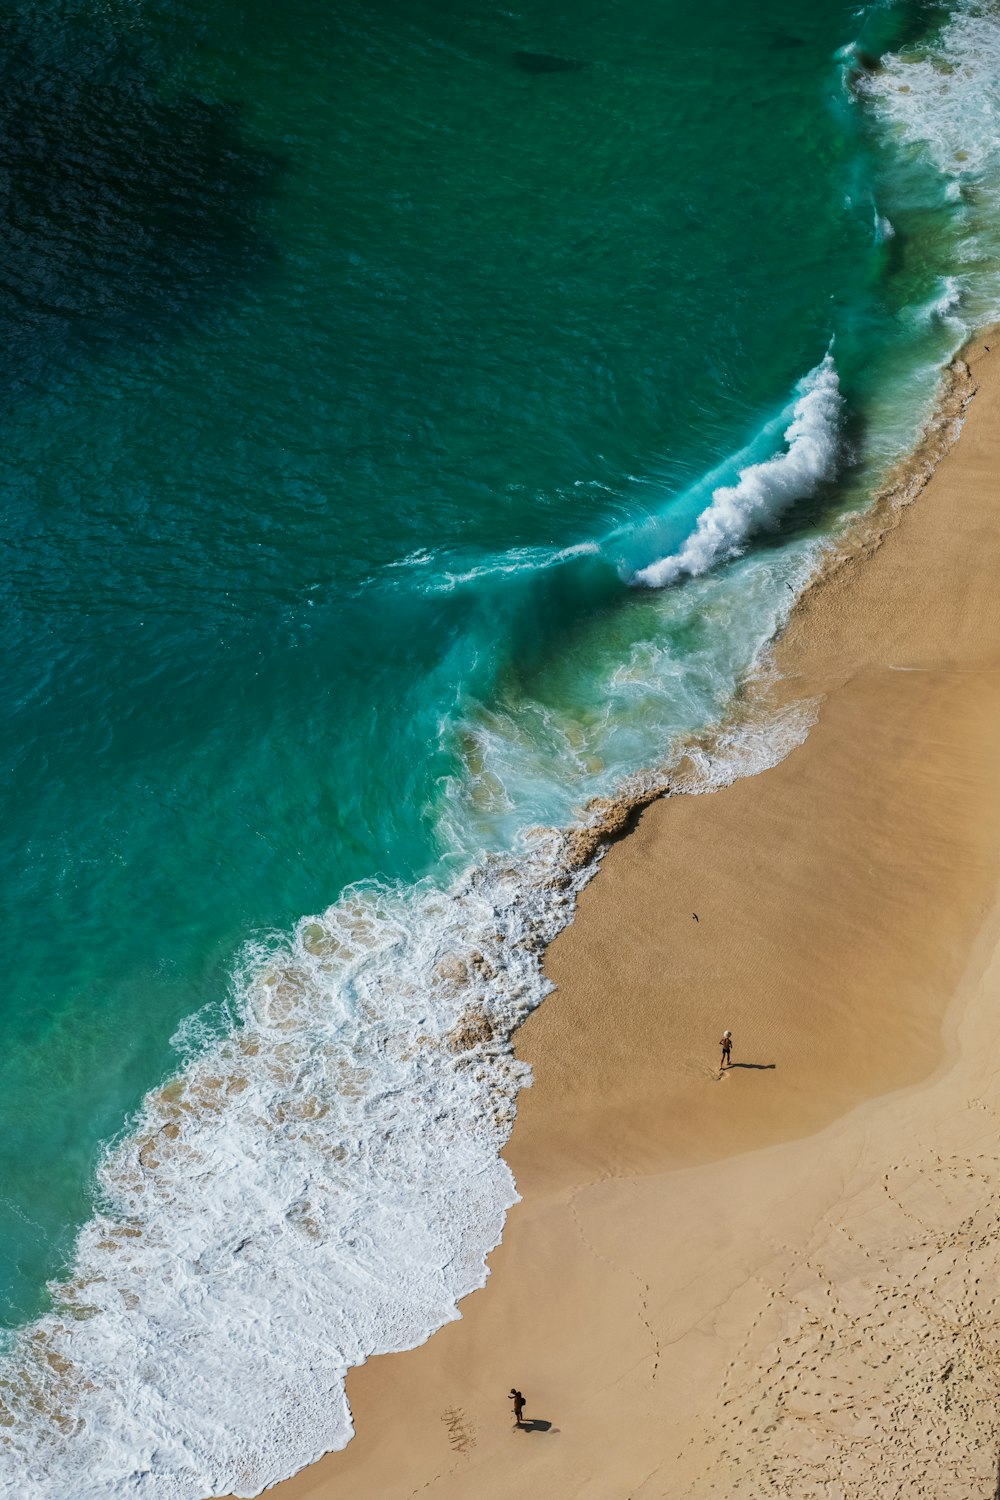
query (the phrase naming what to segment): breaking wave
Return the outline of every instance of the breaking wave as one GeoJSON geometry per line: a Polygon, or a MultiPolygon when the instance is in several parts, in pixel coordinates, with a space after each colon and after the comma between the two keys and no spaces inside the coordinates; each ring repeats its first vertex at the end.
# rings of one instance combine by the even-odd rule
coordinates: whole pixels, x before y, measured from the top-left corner
{"type": "Polygon", "coordinates": [[[631,582],[653,588],[667,586],[686,576],[698,576],[719,563],[741,554],[754,531],[774,525],[793,502],[813,495],[820,483],[833,477],[837,459],[839,426],[842,404],[838,375],[830,353],[799,382],[790,421],[784,435],[785,449],[764,460],[740,470],[736,484],[718,487],[689,537],[676,552],[635,572],[631,582]]]}

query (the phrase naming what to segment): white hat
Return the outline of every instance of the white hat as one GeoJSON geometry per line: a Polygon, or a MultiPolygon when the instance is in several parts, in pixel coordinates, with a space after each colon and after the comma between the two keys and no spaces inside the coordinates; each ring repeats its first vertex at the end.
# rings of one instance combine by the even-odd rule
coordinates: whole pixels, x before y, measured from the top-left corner
{"type": "Polygon", "coordinates": [[[732,1033],[728,1029],[724,1031],[724,1036],[727,1037],[731,1037],[732,1033]]]}

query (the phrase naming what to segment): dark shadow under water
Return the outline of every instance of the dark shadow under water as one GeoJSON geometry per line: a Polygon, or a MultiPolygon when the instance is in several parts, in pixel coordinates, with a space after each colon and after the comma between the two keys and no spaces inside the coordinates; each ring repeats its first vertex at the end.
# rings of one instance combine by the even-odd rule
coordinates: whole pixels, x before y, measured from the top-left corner
{"type": "Polygon", "coordinates": [[[581,60],[556,54],[531,51],[517,51],[512,54],[513,60],[517,68],[529,74],[547,74],[580,71],[588,65],[581,60]]]}
{"type": "Polygon", "coordinates": [[[156,68],[109,33],[53,24],[40,16],[7,22],[0,36],[0,397],[35,389],[47,373],[79,359],[101,357],[123,342],[158,342],[201,323],[277,263],[277,244],[261,221],[285,171],[282,157],[250,138],[238,105],[161,92],[156,68]]]}

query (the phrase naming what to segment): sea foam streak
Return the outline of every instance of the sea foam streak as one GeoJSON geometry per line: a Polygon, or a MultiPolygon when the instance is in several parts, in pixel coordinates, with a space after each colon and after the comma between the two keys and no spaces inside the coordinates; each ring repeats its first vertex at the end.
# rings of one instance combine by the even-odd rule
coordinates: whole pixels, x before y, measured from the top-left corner
{"type": "Polygon", "coordinates": [[[547,990],[538,955],[566,919],[586,872],[559,870],[563,838],[539,834],[516,859],[488,861],[445,893],[432,887],[352,889],[322,917],[301,922],[290,941],[248,956],[239,995],[243,1025],[146,1101],[139,1129],[109,1152],[98,1174],[101,1211],[81,1232],[72,1281],[54,1288],[57,1309],[24,1332],[0,1371],[4,1412],[0,1456],[0,1493],[24,1500],[103,1500],[125,1494],[165,1500],[198,1500],[232,1490],[247,1497],[350,1438],[352,1429],[343,1387],[345,1371],[372,1353],[411,1347],[457,1314],[456,1301],[485,1280],[485,1257],[499,1239],[505,1211],[517,1199],[511,1174],[499,1156],[527,1070],[511,1057],[509,1033],[547,990]]]}
{"type": "Polygon", "coordinates": [[[813,495],[821,482],[832,477],[836,466],[839,422],[842,404],[838,375],[830,353],[799,382],[789,424],[783,436],[787,447],[766,460],[741,469],[736,485],[717,487],[707,509],[699,516],[695,529],[676,553],[650,564],[633,574],[632,582],[656,589],[673,583],[685,576],[696,576],[742,552],[754,531],[774,524],[792,502],[813,495]]]}

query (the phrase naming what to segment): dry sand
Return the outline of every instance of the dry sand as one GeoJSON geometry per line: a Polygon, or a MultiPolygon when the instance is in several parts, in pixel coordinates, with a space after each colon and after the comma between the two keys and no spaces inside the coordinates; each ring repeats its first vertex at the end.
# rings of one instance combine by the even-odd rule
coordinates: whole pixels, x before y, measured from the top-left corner
{"type": "Polygon", "coordinates": [[[348,1378],[358,1435],[351,1446],[274,1489],[285,1500],[511,1499],[690,1500],[783,1494],[802,1500],[995,1497],[1000,1436],[1000,1084],[993,1049],[1000,967],[1000,361],[977,345],[967,354],[979,387],[960,440],[898,524],[809,592],[778,647],[779,697],[819,697],[817,727],[778,768],[706,797],[672,797],[649,808],[634,834],[615,847],[546,961],[558,989],[520,1032],[517,1051],[534,1065],[536,1086],[523,1097],[507,1154],[524,1200],[512,1213],[486,1289],[463,1302],[462,1316],[413,1353],[375,1359],[348,1378]],[[505,1393],[515,1383],[527,1394],[528,1428],[514,1432],[505,1393]],[[719,1077],[716,1041],[725,1025],[735,1032],[734,1069],[719,1077]]]}

